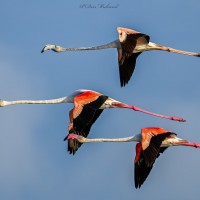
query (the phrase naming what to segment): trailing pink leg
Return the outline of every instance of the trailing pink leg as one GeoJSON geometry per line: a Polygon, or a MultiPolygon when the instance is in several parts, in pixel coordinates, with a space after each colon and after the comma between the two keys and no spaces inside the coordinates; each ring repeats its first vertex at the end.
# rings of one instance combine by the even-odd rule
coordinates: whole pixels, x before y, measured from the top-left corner
{"type": "Polygon", "coordinates": [[[182,122],[183,122],[187,121],[182,118],[171,116],[167,116],[155,113],[145,110],[142,109],[135,106],[133,106],[121,103],[113,103],[112,105],[116,107],[123,108],[125,108],[132,109],[132,110],[141,112],[151,115],[162,118],[166,118],[166,119],[182,122]]]}
{"type": "Polygon", "coordinates": [[[185,142],[181,143],[182,142],[178,143],[179,145],[188,146],[195,147],[196,148],[200,148],[200,144],[192,142],[185,142]]]}

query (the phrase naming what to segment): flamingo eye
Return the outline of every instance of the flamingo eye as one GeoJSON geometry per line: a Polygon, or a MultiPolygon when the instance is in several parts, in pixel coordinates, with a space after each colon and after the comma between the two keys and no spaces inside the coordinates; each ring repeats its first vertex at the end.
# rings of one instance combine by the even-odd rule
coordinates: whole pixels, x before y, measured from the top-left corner
{"type": "Polygon", "coordinates": [[[122,35],[122,31],[120,30],[118,30],[119,35],[121,36],[122,35]]]}
{"type": "Polygon", "coordinates": [[[125,32],[120,30],[119,33],[119,38],[120,42],[122,42],[126,39],[126,35],[127,36],[125,32]]]}

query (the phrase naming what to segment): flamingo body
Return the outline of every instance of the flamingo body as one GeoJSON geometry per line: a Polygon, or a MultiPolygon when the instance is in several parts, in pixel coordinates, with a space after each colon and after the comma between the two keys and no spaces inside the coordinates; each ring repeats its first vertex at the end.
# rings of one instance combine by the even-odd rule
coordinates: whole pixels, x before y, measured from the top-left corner
{"type": "MultiPolygon", "coordinates": [[[[101,114],[104,109],[111,108],[126,108],[152,115],[154,116],[182,122],[186,121],[182,118],[162,115],[145,110],[142,109],[135,106],[129,105],[113,99],[103,94],[90,90],[85,90],[81,89],[83,90],[78,90],[73,93],[69,96],[56,99],[44,100],[24,100],[10,101],[0,100],[0,107],[11,105],[20,104],[48,104],[69,103],[73,103],[74,107],[69,113],[69,118],[68,133],[75,133],[82,136],[87,137],[89,133],[92,126],[101,114]]],[[[79,142],[75,141],[68,140],[68,150],[70,154],[75,154],[75,153],[81,145],[79,142]]],[[[68,139],[68,136],[64,139],[64,140],[68,139]]]]}
{"type": "MultiPolygon", "coordinates": [[[[71,133],[75,133],[82,136],[87,137],[89,133],[92,126],[101,114],[103,111],[103,109],[112,108],[128,108],[132,109],[137,110],[137,107],[130,106],[121,102],[115,100],[109,97],[97,92],[89,90],[81,90],[77,93],[74,93],[74,98],[73,96],[74,104],[74,108],[70,111],[69,116],[70,122],[68,128],[69,134],[71,133]]],[[[70,140],[67,135],[64,139],[64,140],[68,140],[68,150],[70,154],[75,154],[81,145],[77,140],[70,140]]],[[[175,118],[179,120],[181,119],[175,118]]]]}
{"type": "Polygon", "coordinates": [[[190,143],[186,140],[176,137],[176,134],[172,132],[162,128],[154,127],[150,127],[146,128],[143,128],[141,131],[142,138],[140,142],[136,144],[136,154],[134,164],[135,162],[135,170],[134,175],[135,179],[135,186],[136,188],[140,188],[141,186],[145,181],[153,167],[155,160],[159,157],[160,153],[163,153],[168,147],[181,145],[190,146],[190,143]]]}
{"type": "Polygon", "coordinates": [[[70,48],[65,48],[58,45],[54,45],[48,44],[44,46],[41,52],[43,53],[44,51],[51,50],[55,52],[75,51],[86,50],[99,50],[109,48],[117,48],[118,53],[118,57],[119,71],[121,87],[124,87],[129,81],[135,69],[137,57],[143,52],[146,51],[155,50],[159,50],[171,52],[193,56],[200,57],[200,53],[192,52],[188,52],[180,50],[175,49],[150,42],[150,36],[134,30],[126,28],[120,27],[117,28],[118,34],[118,40],[103,45],[90,47],[70,48]]]}
{"type": "Polygon", "coordinates": [[[200,148],[200,144],[196,143],[190,142],[184,139],[178,138],[175,133],[160,127],[146,127],[148,128],[143,128],[140,133],[134,136],[125,138],[116,138],[112,139],[106,138],[89,139],[79,135],[73,134],[69,134],[68,139],[73,140],[75,140],[81,143],[96,142],[137,142],[136,147],[136,153],[134,163],[135,167],[134,172],[134,178],[135,186],[136,188],[140,188],[143,184],[150,173],[156,160],[162,152],[163,153],[168,147],[175,146],[188,146],[198,148],[200,148]]]}
{"type": "Polygon", "coordinates": [[[176,135],[175,134],[166,130],[162,128],[157,128],[153,127],[155,128],[145,128],[141,130],[142,140],[138,143],[136,145],[136,154],[134,164],[135,162],[135,170],[134,174],[135,180],[135,186],[136,188],[140,188],[148,176],[150,172],[157,157],[159,157],[159,154],[164,152],[165,148],[168,148],[166,147],[161,147],[163,141],[166,140],[165,143],[167,143],[167,137],[171,137],[176,135]]]}
{"type": "MultiPolygon", "coordinates": [[[[68,128],[69,133],[75,132],[80,135],[82,135],[85,137],[87,137],[90,131],[91,127],[95,122],[102,112],[104,110],[100,108],[102,108],[108,98],[108,96],[103,95],[99,93],[90,91],[86,91],[74,97],[74,108],[71,110],[69,115],[70,121],[68,128]]],[[[69,152],[74,154],[78,149],[81,145],[81,143],[80,143],[75,140],[68,140],[68,150],[69,152]]],[[[66,137],[64,140],[68,139],[66,137]]]]}

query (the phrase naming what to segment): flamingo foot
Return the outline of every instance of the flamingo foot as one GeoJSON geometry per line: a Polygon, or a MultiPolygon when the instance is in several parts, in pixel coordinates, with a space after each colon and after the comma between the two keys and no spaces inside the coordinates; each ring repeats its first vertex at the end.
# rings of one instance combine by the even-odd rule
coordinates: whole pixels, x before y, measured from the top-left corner
{"type": "Polygon", "coordinates": [[[186,120],[182,118],[176,117],[172,117],[168,119],[181,122],[186,122],[186,120]]]}
{"type": "Polygon", "coordinates": [[[190,142],[186,145],[191,146],[196,148],[200,148],[200,144],[192,142],[190,142]]]}
{"type": "Polygon", "coordinates": [[[200,148],[200,144],[192,142],[180,142],[180,145],[186,146],[190,146],[196,148],[200,148]]]}

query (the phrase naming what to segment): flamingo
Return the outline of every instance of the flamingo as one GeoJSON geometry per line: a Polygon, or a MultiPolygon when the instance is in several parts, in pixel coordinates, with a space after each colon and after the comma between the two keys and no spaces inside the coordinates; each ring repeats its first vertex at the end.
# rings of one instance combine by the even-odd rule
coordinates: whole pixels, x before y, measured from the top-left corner
{"type": "Polygon", "coordinates": [[[41,52],[42,53],[47,50],[51,50],[55,52],[75,51],[86,50],[99,50],[109,48],[117,48],[118,52],[118,55],[119,71],[121,87],[124,87],[129,81],[134,71],[137,57],[143,52],[145,51],[156,50],[161,50],[171,52],[193,56],[200,57],[200,53],[190,52],[175,49],[150,42],[150,36],[134,30],[126,28],[118,27],[117,30],[120,38],[110,43],[98,46],[91,47],[69,48],[62,47],[58,45],[54,45],[50,44],[45,45],[41,52]]]}
{"type": "Polygon", "coordinates": [[[178,138],[175,133],[160,127],[148,127],[146,128],[142,128],[140,133],[134,136],[123,138],[107,139],[109,138],[101,138],[89,139],[79,135],[77,135],[73,133],[68,135],[68,139],[77,141],[81,143],[98,142],[138,142],[136,145],[136,154],[134,162],[135,168],[134,172],[134,176],[135,188],[140,188],[143,184],[148,176],[151,170],[156,159],[159,157],[160,153],[163,153],[168,147],[175,146],[189,146],[197,148],[200,148],[200,144],[192,142],[190,142],[184,139],[178,138]]]}
{"type": "MultiPolygon", "coordinates": [[[[74,132],[85,137],[89,134],[91,127],[100,115],[104,109],[109,108],[126,108],[141,112],[158,117],[164,118],[181,122],[186,122],[183,118],[168,116],[157,114],[140,108],[135,106],[129,105],[113,99],[107,96],[97,92],[89,90],[80,89],[68,96],[56,99],[44,100],[24,100],[10,101],[0,100],[0,107],[11,105],[20,104],[49,104],[70,103],[74,103],[74,107],[69,113],[69,118],[70,120],[68,128],[69,133],[74,132]]],[[[75,153],[81,145],[80,143],[74,140],[68,140],[68,150],[70,154],[75,154],[75,153]]],[[[66,138],[63,140],[67,140],[67,136],[66,138]]]]}

